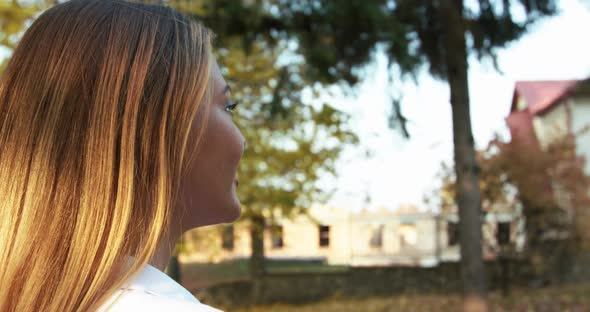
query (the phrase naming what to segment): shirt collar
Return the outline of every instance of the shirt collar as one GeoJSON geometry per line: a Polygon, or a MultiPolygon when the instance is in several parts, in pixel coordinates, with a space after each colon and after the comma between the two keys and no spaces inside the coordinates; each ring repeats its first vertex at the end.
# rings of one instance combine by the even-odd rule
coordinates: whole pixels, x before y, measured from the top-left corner
{"type": "MultiPolygon", "coordinates": [[[[142,269],[137,277],[133,282],[129,288],[130,289],[142,290],[152,294],[172,298],[193,302],[200,303],[190,292],[163,272],[149,264],[146,264],[142,269]]],[[[135,257],[129,256],[128,261],[134,261],[135,257]]]]}

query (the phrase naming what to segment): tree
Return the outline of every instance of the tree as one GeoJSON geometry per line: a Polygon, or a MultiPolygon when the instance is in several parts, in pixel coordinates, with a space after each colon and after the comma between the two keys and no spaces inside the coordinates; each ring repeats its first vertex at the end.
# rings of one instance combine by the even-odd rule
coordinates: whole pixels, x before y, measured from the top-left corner
{"type": "Polygon", "coordinates": [[[575,250],[590,242],[590,236],[587,229],[590,224],[590,214],[587,208],[590,204],[590,198],[588,192],[590,188],[590,178],[584,172],[584,159],[578,156],[576,149],[576,134],[570,133],[552,142],[542,149],[536,144],[526,144],[514,140],[508,144],[496,139],[490,143],[490,148],[497,151],[489,160],[507,183],[512,184],[518,191],[518,198],[523,206],[523,213],[526,224],[526,252],[538,274],[545,275],[560,269],[567,271],[568,264],[563,264],[561,260],[570,260],[575,250]]]}
{"type": "MultiPolygon", "coordinates": [[[[373,61],[374,51],[380,47],[384,48],[389,59],[392,74],[398,72],[414,76],[426,65],[432,75],[449,83],[453,120],[455,168],[458,181],[456,196],[460,217],[462,275],[466,310],[473,304],[474,309],[486,310],[485,297],[486,290],[481,253],[480,196],[478,185],[478,167],[475,156],[470,117],[467,71],[468,55],[476,55],[479,59],[490,58],[494,63],[497,49],[522,36],[535,21],[556,12],[555,0],[512,0],[492,1],[488,0],[470,1],[454,0],[353,0],[347,1],[325,0],[264,0],[236,1],[221,0],[204,4],[196,16],[219,33],[221,37],[238,35],[245,39],[243,46],[246,51],[254,40],[265,40],[272,43],[281,40],[296,42],[294,53],[303,56],[307,61],[306,75],[324,83],[342,83],[349,86],[354,85],[362,78],[358,69],[373,61]],[[522,8],[525,14],[522,19],[512,16],[514,6],[522,8]]],[[[400,127],[407,134],[405,127],[406,120],[399,112],[399,99],[393,98],[392,105],[400,127]]],[[[188,1],[175,1],[189,7],[188,1]]]]}
{"type": "MultiPolygon", "coordinates": [[[[494,205],[499,203],[515,211],[518,205],[523,206],[522,213],[524,218],[526,243],[524,253],[539,277],[544,278],[553,272],[563,269],[567,270],[569,266],[559,261],[569,260],[576,249],[590,243],[590,235],[587,230],[590,225],[590,198],[588,192],[590,188],[590,178],[584,172],[585,160],[577,155],[575,142],[576,134],[570,133],[553,141],[544,150],[534,141],[514,140],[506,143],[497,136],[491,141],[486,149],[477,152],[481,170],[480,188],[482,195],[484,211],[489,212],[494,205]]],[[[448,199],[453,196],[455,180],[453,172],[444,163],[441,172],[442,184],[436,193],[443,211],[453,211],[454,203],[448,199]]]]}
{"type": "Polygon", "coordinates": [[[322,176],[334,174],[334,163],[343,147],[343,143],[356,143],[356,136],[345,127],[348,117],[327,103],[321,103],[312,95],[310,101],[303,101],[303,92],[318,93],[308,88],[309,84],[301,74],[302,61],[294,60],[285,65],[276,65],[285,48],[282,43],[274,47],[267,46],[260,42],[253,44],[248,54],[235,46],[241,44],[239,37],[232,42],[226,38],[225,46],[217,50],[217,56],[227,80],[232,84],[232,96],[244,103],[235,119],[246,139],[248,145],[240,165],[239,180],[247,182],[239,185],[239,194],[244,209],[242,218],[251,222],[252,258],[252,275],[258,276],[264,273],[264,262],[263,234],[267,221],[278,215],[291,217],[305,212],[305,208],[313,202],[326,200],[328,193],[315,184],[322,176]]]}

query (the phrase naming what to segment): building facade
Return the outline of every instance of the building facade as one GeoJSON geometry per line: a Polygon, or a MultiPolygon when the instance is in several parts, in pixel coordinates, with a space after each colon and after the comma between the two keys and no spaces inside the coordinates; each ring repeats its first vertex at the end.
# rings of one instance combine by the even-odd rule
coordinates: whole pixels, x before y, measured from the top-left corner
{"type": "MultiPolygon", "coordinates": [[[[412,206],[400,207],[394,212],[388,210],[352,212],[330,207],[315,206],[309,209],[309,213],[292,219],[286,218],[276,218],[266,226],[264,237],[265,256],[270,259],[299,260],[310,260],[335,265],[366,266],[388,266],[395,265],[418,266],[434,266],[443,261],[459,261],[458,218],[456,214],[443,215],[420,211],[412,206]]],[[[196,248],[180,257],[181,261],[216,262],[250,257],[251,251],[250,225],[246,222],[239,222],[233,225],[216,226],[209,229],[212,233],[207,239],[208,244],[215,244],[214,248],[196,248]]],[[[499,251],[500,242],[504,236],[507,244],[516,242],[516,217],[510,214],[492,213],[487,215],[482,228],[485,241],[484,258],[493,259],[499,251]]]]}

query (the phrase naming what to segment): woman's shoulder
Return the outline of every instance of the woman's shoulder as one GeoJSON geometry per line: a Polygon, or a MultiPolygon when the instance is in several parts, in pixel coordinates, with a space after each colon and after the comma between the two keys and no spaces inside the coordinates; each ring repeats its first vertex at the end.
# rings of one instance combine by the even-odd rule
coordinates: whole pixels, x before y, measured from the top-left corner
{"type": "Polygon", "coordinates": [[[196,298],[189,291],[166,274],[153,266],[146,264],[135,279],[131,279],[126,283],[127,287],[120,287],[99,310],[99,312],[114,311],[112,312],[143,311],[155,312],[166,311],[174,311],[183,312],[187,311],[208,312],[221,312],[221,311],[203,304],[196,298]],[[111,308],[107,310],[111,303],[113,303],[111,308]]]}
{"type": "Polygon", "coordinates": [[[216,309],[201,303],[163,296],[145,290],[135,289],[131,289],[124,292],[115,302],[116,298],[120,293],[120,291],[116,292],[114,296],[98,311],[101,312],[105,312],[109,311],[116,312],[143,311],[151,312],[174,311],[183,312],[187,311],[206,312],[221,312],[221,310],[216,309]],[[114,304],[107,311],[107,307],[114,301],[114,304]]]}

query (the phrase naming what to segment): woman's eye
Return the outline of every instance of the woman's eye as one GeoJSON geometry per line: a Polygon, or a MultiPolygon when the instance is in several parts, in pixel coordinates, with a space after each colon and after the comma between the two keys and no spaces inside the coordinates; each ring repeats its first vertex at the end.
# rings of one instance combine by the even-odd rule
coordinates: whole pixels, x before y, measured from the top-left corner
{"type": "Polygon", "coordinates": [[[230,113],[231,113],[235,110],[236,106],[240,103],[238,102],[232,102],[234,103],[229,103],[225,106],[225,110],[230,113]]]}

